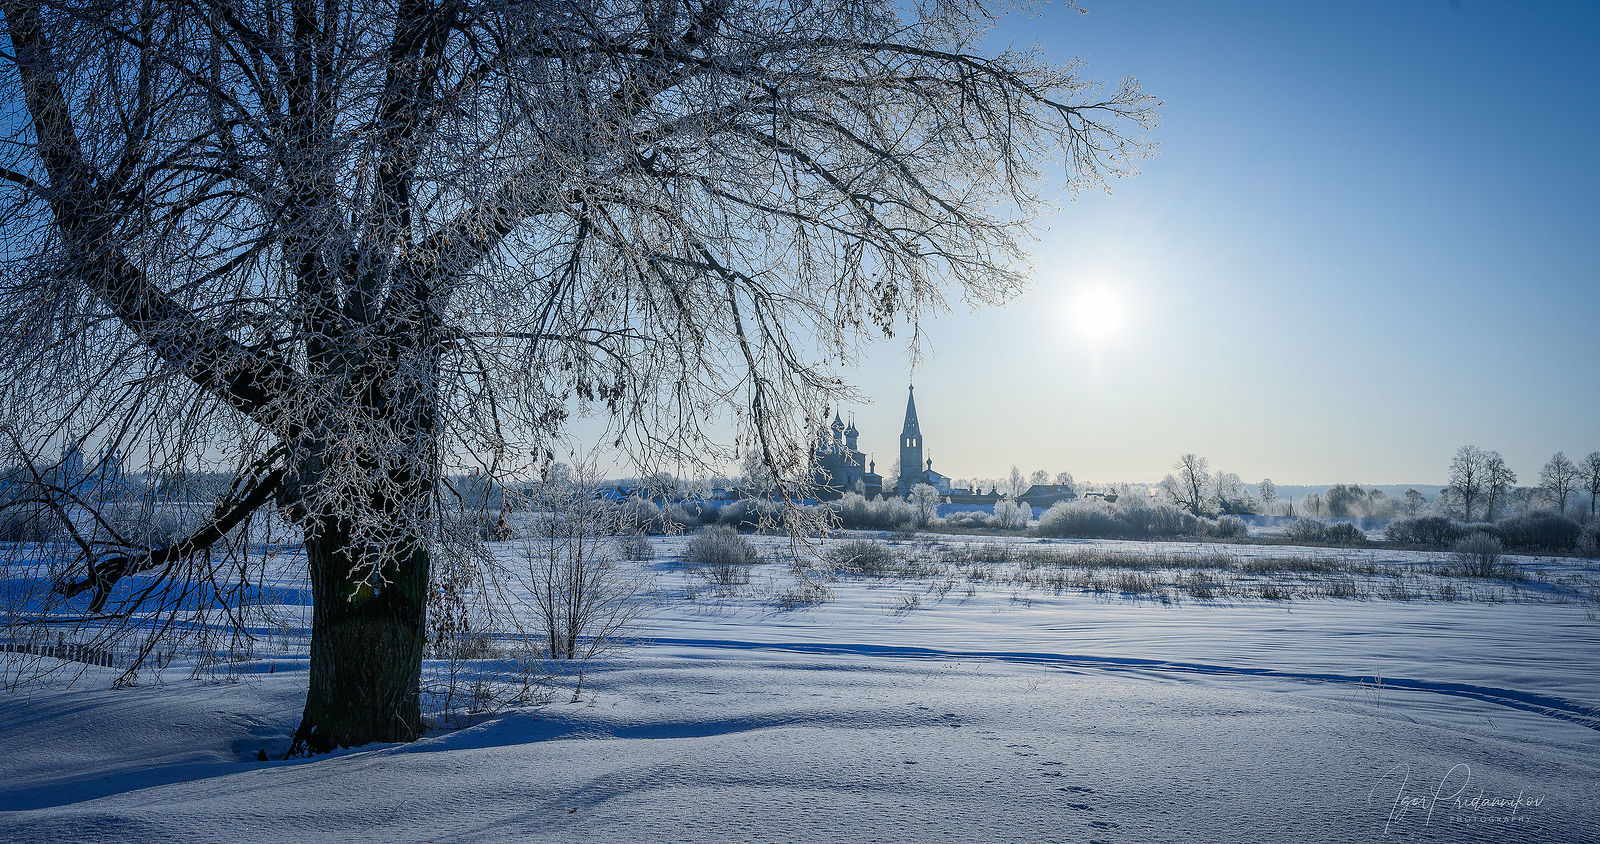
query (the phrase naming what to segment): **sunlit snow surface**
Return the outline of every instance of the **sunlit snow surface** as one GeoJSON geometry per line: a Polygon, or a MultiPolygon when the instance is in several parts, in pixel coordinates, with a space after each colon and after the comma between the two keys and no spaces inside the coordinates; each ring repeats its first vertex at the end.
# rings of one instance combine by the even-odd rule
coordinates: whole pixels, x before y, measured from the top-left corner
{"type": "MultiPolygon", "coordinates": [[[[839,579],[826,605],[782,611],[771,600],[791,582],[786,566],[764,565],[737,595],[718,596],[684,573],[673,557],[682,539],[661,539],[653,563],[655,602],[635,632],[647,641],[588,668],[576,703],[569,686],[544,707],[509,712],[464,729],[436,732],[411,745],[367,748],[312,760],[255,762],[259,749],[282,755],[305,689],[304,653],[264,654],[240,684],[197,683],[175,666],[162,682],[111,691],[108,673],[65,688],[31,688],[0,699],[0,840],[729,841],[1600,841],[1600,626],[1579,603],[1183,600],[1177,604],[983,582],[941,590],[929,581],[839,579]]],[[[1596,561],[1541,561],[1592,574],[1596,561]]]]}

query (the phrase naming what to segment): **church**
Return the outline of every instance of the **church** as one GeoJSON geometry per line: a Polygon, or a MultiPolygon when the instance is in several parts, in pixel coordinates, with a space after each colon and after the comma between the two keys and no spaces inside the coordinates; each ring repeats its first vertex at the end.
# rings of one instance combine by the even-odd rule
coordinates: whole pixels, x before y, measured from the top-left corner
{"type": "Polygon", "coordinates": [[[811,481],[816,498],[833,501],[847,492],[858,492],[869,499],[887,493],[906,497],[916,485],[929,484],[945,496],[952,494],[950,478],[932,470],[932,460],[925,457],[923,440],[914,400],[914,387],[910,387],[899,448],[901,473],[893,490],[885,490],[882,476],[875,471],[875,462],[858,448],[859,433],[853,419],[848,425],[836,414],[832,424],[823,428],[814,447],[814,466],[811,481]]]}
{"type": "Polygon", "coordinates": [[[902,497],[908,496],[914,486],[925,484],[932,486],[942,495],[947,496],[951,494],[951,483],[949,478],[933,470],[931,457],[925,459],[923,441],[914,400],[914,385],[908,387],[908,402],[900,440],[900,474],[897,480],[896,493],[902,497]]]}
{"type": "Polygon", "coordinates": [[[815,496],[822,500],[834,500],[849,492],[857,492],[870,499],[883,493],[883,478],[875,472],[875,463],[858,449],[858,431],[852,418],[847,428],[836,412],[833,422],[822,430],[814,447],[814,465],[811,482],[815,496]]]}

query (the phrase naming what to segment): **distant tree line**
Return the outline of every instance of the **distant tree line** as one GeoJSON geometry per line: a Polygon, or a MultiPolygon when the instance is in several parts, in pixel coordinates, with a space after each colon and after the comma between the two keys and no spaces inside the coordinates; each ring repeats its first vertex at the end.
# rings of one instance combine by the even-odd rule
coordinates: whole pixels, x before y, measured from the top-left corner
{"type": "Polygon", "coordinates": [[[1571,515],[1568,504],[1578,503],[1580,492],[1588,496],[1587,517],[1594,520],[1600,501],[1600,451],[1592,452],[1580,462],[1575,462],[1558,450],[1540,469],[1538,486],[1517,488],[1518,478],[1497,451],[1485,450],[1471,444],[1460,446],[1449,464],[1448,486],[1441,493],[1438,504],[1439,514],[1459,518],[1465,521],[1493,521],[1509,513],[1547,509],[1563,516],[1571,515]]]}

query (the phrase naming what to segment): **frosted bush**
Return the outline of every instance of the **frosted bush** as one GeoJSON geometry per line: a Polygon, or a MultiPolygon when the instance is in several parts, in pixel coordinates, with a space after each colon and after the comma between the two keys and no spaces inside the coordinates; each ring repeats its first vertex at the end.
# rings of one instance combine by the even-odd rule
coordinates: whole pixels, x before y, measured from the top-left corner
{"type": "Polygon", "coordinates": [[[1346,522],[1339,522],[1327,526],[1324,535],[1324,541],[1336,545],[1360,545],[1366,541],[1366,534],[1354,524],[1346,522]]]}
{"type": "Polygon", "coordinates": [[[63,524],[53,511],[48,508],[24,505],[9,505],[0,510],[0,541],[40,544],[52,541],[61,535],[64,530],[63,524]]]}
{"type": "Polygon", "coordinates": [[[118,504],[102,509],[101,514],[121,537],[137,547],[156,548],[168,547],[182,540],[189,534],[191,526],[184,524],[176,508],[160,507],[150,502],[131,502],[118,504]]]}
{"type": "Polygon", "coordinates": [[[999,527],[995,515],[978,511],[964,511],[950,514],[942,519],[942,525],[948,529],[982,529],[999,527]]]}
{"type": "Polygon", "coordinates": [[[1224,515],[1218,519],[1213,531],[1214,535],[1220,538],[1241,538],[1248,535],[1248,526],[1244,520],[1236,516],[1230,515],[1224,515]]]}
{"type": "Polygon", "coordinates": [[[899,554],[886,543],[864,539],[853,539],[837,543],[827,549],[825,556],[829,563],[836,571],[880,576],[888,573],[896,567],[900,560],[899,554]]]}
{"type": "Polygon", "coordinates": [[[993,508],[993,519],[996,526],[1003,529],[1020,529],[1026,527],[1032,516],[1032,510],[1030,506],[1014,502],[1001,500],[996,502],[993,508]]]}
{"type": "Polygon", "coordinates": [[[1594,558],[1600,555],[1600,520],[1592,520],[1584,525],[1575,548],[1576,553],[1583,557],[1594,558]]]}
{"type": "Polygon", "coordinates": [[[1510,574],[1510,566],[1502,566],[1501,557],[1503,550],[1502,541],[1486,533],[1474,533],[1457,541],[1452,547],[1453,555],[1466,575],[1477,577],[1495,577],[1510,574]]]}
{"type": "Polygon", "coordinates": [[[688,561],[699,565],[697,572],[719,586],[735,586],[747,584],[750,580],[750,568],[761,561],[759,552],[755,545],[726,525],[707,526],[696,533],[687,546],[684,557],[688,561]]]}
{"type": "Polygon", "coordinates": [[[1038,529],[1041,535],[1049,536],[1079,538],[1110,537],[1123,535],[1123,527],[1114,514],[1112,506],[1098,501],[1069,501],[1056,503],[1040,517],[1038,529]]]}
{"type": "Polygon", "coordinates": [[[654,547],[650,540],[644,535],[633,535],[620,540],[619,544],[623,557],[628,560],[637,562],[648,561],[654,558],[654,547]]]}
{"type": "Polygon", "coordinates": [[[916,508],[911,504],[897,497],[879,498],[869,501],[859,494],[852,492],[825,506],[838,518],[840,527],[848,529],[887,530],[907,530],[916,524],[918,516],[916,508]]]}
{"type": "Polygon", "coordinates": [[[765,499],[742,499],[728,502],[721,507],[717,515],[718,524],[732,528],[754,530],[781,527],[785,521],[784,502],[765,499]]]}
{"type": "Polygon", "coordinates": [[[1523,550],[1566,552],[1573,550],[1577,544],[1582,531],[1581,525],[1572,519],[1550,511],[1538,511],[1502,519],[1494,524],[1493,532],[1507,547],[1523,550]]]}
{"type": "Polygon", "coordinates": [[[1058,503],[1041,515],[1038,529],[1041,535],[1083,538],[1144,538],[1153,536],[1166,537],[1185,535],[1203,535],[1211,524],[1184,512],[1169,504],[1154,504],[1139,502],[1110,504],[1100,501],[1087,500],[1058,503]]]}
{"type": "Polygon", "coordinates": [[[1463,536],[1466,532],[1461,525],[1446,517],[1440,516],[1426,516],[1415,518],[1394,520],[1385,529],[1385,535],[1389,541],[1404,544],[1441,546],[1448,546],[1463,536]]]}
{"type": "Polygon", "coordinates": [[[701,520],[697,514],[691,512],[680,504],[671,504],[661,511],[661,525],[663,532],[676,533],[701,525],[701,520]]]}
{"type": "Polygon", "coordinates": [[[1123,535],[1140,538],[1150,536],[1165,537],[1202,534],[1207,526],[1205,521],[1169,503],[1140,502],[1124,505],[1119,500],[1116,511],[1119,520],[1126,527],[1123,535]]]}
{"type": "Polygon", "coordinates": [[[1299,542],[1321,543],[1328,540],[1328,527],[1322,522],[1313,518],[1300,518],[1288,524],[1285,530],[1285,536],[1291,540],[1299,542]]]}
{"type": "Polygon", "coordinates": [[[630,497],[617,505],[617,515],[620,522],[633,525],[640,530],[652,533],[661,533],[661,508],[648,498],[630,497]]]}
{"type": "Polygon", "coordinates": [[[755,545],[727,525],[717,525],[704,528],[695,534],[686,547],[684,558],[691,562],[709,565],[753,565],[760,562],[759,552],[755,545]]]}

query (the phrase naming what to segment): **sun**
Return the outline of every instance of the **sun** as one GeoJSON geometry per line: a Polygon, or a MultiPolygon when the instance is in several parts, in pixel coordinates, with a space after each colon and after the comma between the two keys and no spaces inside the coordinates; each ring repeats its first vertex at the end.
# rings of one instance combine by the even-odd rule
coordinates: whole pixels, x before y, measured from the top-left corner
{"type": "Polygon", "coordinates": [[[1075,337],[1092,345],[1101,345],[1118,337],[1124,330],[1127,318],[1127,305],[1115,289],[1098,284],[1082,287],[1071,297],[1066,306],[1066,316],[1075,337]]]}

